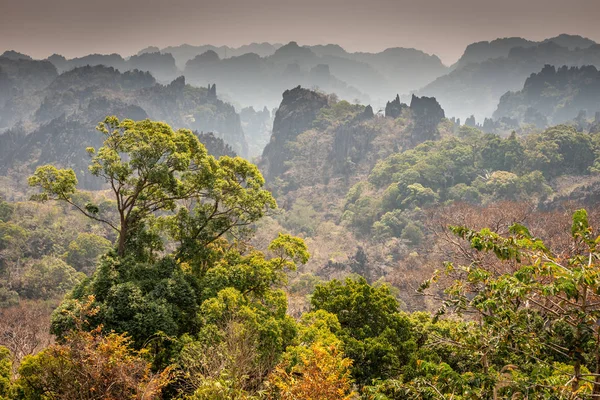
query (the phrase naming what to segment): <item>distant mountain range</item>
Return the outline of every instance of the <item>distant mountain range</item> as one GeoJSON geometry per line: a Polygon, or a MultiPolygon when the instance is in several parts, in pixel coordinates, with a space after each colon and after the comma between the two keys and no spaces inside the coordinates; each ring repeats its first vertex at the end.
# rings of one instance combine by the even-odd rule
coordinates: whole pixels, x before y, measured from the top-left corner
{"type": "Polygon", "coordinates": [[[518,47],[526,48],[530,47],[534,47],[540,44],[551,42],[563,47],[573,50],[578,48],[582,49],[590,47],[596,43],[590,39],[575,35],[560,34],[561,35],[538,42],[518,37],[505,38],[501,38],[491,41],[486,41],[478,42],[468,45],[462,57],[450,68],[454,70],[472,63],[479,63],[489,59],[509,57],[511,49],[518,47]]]}
{"type": "MultiPolygon", "coordinates": [[[[393,92],[409,93],[448,71],[439,58],[414,49],[394,48],[378,53],[349,53],[338,45],[299,46],[295,41],[285,45],[264,43],[245,46],[237,49],[226,47],[184,45],[160,50],[162,54],[172,53],[179,68],[185,60],[183,73],[192,83],[204,85],[208,82],[217,82],[221,92],[245,106],[263,106],[274,107],[278,105],[283,91],[297,85],[318,88],[326,92],[333,92],[342,98],[381,105],[393,92]]],[[[141,53],[156,51],[156,48],[146,48],[141,53]]]]}
{"type": "Polygon", "coordinates": [[[175,128],[187,128],[200,132],[214,132],[216,136],[226,142],[218,148],[225,149],[228,143],[237,154],[247,155],[248,147],[239,116],[233,106],[218,99],[215,86],[200,88],[187,85],[183,76],[166,85],[159,84],[150,73],[136,70],[121,72],[112,67],[98,66],[78,67],[58,75],[55,67],[47,61],[16,60],[0,57],[0,93],[4,94],[0,106],[0,127],[6,131],[0,134],[0,171],[22,167],[30,168],[40,164],[50,162],[74,168],[83,177],[84,183],[91,184],[85,181],[88,158],[80,143],[98,145],[102,138],[93,128],[108,115],[138,120],[148,118],[167,122],[175,128]]]}
{"type": "Polygon", "coordinates": [[[195,57],[208,51],[212,51],[218,54],[219,58],[226,58],[244,55],[244,54],[253,53],[263,57],[267,57],[273,54],[279,48],[284,45],[278,43],[274,44],[263,42],[265,43],[254,43],[237,47],[205,45],[196,46],[185,44],[178,46],[171,46],[161,49],[157,47],[153,46],[148,47],[138,52],[137,55],[141,55],[147,53],[154,53],[158,52],[164,54],[170,54],[175,58],[177,66],[183,71],[187,62],[195,57]]]}
{"type": "Polygon", "coordinates": [[[539,42],[533,42],[518,38],[499,39],[491,42],[480,42],[468,46],[464,54],[448,74],[443,75],[416,92],[420,95],[433,96],[437,98],[449,115],[465,119],[472,114],[479,120],[492,116],[501,96],[507,92],[521,89],[526,79],[533,73],[537,73],[547,64],[557,66],[578,66],[591,65],[600,66],[600,45],[579,36],[561,35],[539,42]]]}
{"type": "Polygon", "coordinates": [[[281,102],[282,92],[300,85],[326,96],[332,93],[353,103],[370,104],[375,113],[383,111],[388,99],[396,97],[394,104],[410,100],[411,95],[434,97],[444,110],[447,117],[469,118],[469,125],[493,116],[504,120],[506,126],[533,121],[538,125],[573,120],[583,109],[590,115],[597,111],[598,86],[596,68],[600,66],[600,45],[581,36],[561,35],[538,42],[516,37],[470,44],[458,62],[449,68],[437,57],[415,49],[391,48],[378,53],[348,52],[337,44],[302,46],[295,42],[285,44],[256,43],[241,47],[184,45],[165,48],[149,47],[128,58],[115,54],[94,54],[71,59],[55,54],[45,60],[36,60],[12,49],[0,55],[0,120],[1,168],[11,168],[24,161],[32,165],[44,158],[61,157],[69,152],[68,147],[78,129],[93,135],[93,126],[108,113],[135,118],[147,117],[166,121],[176,127],[185,127],[199,131],[212,131],[237,153],[246,156],[258,156],[268,142],[276,108],[281,102]]]}
{"type": "MultiPolygon", "coordinates": [[[[408,93],[425,85],[448,71],[439,58],[415,49],[391,48],[379,53],[349,53],[336,44],[309,46],[301,46],[294,42],[286,44],[255,43],[237,48],[207,45],[201,46],[184,45],[160,49],[156,47],[145,48],[132,57],[126,58],[118,54],[92,54],[71,59],[55,54],[48,58],[60,73],[79,67],[100,65],[109,66],[122,71],[137,69],[150,72],[160,83],[167,83],[183,73],[191,84],[203,86],[215,82],[220,88],[221,96],[242,107],[251,106],[259,109],[265,106],[272,108],[278,106],[283,90],[300,85],[335,93],[340,97],[352,101],[357,99],[365,103],[371,102],[381,107],[389,97],[396,93],[408,93]]],[[[6,56],[16,57],[12,52],[6,56]]]]}
{"type": "Polygon", "coordinates": [[[575,67],[557,67],[546,65],[539,73],[533,74],[527,79],[522,90],[515,92],[509,92],[502,96],[497,109],[494,113],[494,119],[510,118],[522,123],[535,125],[541,128],[571,120],[593,118],[600,112],[600,73],[595,66],[575,67]]]}
{"type": "MultiPolygon", "coordinates": [[[[61,72],[87,65],[106,65],[123,71],[137,69],[150,72],[160,83],[168,83],[183,73],[191,84],[198,86],[217,83],[221,97],[241,108],[251,106],[257,109],[277,107],[284,90],[300,85],[334,93],[346,100],[372,104],[377,109],[381,109],[389,98],[399,93],[406,100],[411,93],[437,97],[449,115],[464,119],[472,114],[479,120],[492,115],[503,93],[520,89],[529,75],[540,71],[544,65],[569,66],[598,65],[598,46],[594,41],[580,36],[563,34],[537,42],[517,37],[497,39],[489,42],[479,42],[469,45],[460,59],[452,66],[445,66],[437,56],[427,54],[417,49],[390,48],[378,53],[350,52],[335,44],[304,46],[291,42],[285,45],[277,43],[254,43],[239,47],[206,45],[196,46],[186,44],[164,48],[148,47],[129,58],[116,54],[102,55],[96,54],[70,59],[55,54],[47,59],[61,72]]],[[[5,53],[4,57],[14,59],[29,57],[13,51],[5,53]]]]}

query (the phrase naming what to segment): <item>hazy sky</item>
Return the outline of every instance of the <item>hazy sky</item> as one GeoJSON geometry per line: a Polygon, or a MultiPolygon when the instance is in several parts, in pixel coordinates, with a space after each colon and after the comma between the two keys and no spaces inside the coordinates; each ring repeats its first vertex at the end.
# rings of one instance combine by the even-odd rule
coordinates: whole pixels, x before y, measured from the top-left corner
{"type": "Polygon", "coordinates": [[[510,36],[520,36],[537,40],[563,33],[579,34],[600,42],[600,0],[332,0],[113,0],[0,0],[0,50],[15,49],[37,57],[45,57],[55,52],[70,57],[93,53],[117,52],[128,56],[149,45],[162,47],[184,43],[240,46],[252,42],[287,42],[294,40],[302,44],[338,43],[350,51],[379,51],[388,47],[412,47],[436,54],[448,65],[459,58],[468,43],[510,36]]]}

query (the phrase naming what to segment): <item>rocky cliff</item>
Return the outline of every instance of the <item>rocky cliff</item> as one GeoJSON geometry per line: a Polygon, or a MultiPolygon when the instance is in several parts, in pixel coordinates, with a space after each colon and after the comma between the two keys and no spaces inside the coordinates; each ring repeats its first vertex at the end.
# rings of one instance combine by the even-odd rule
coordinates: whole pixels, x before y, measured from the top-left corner
{"type": "Polygon", "coordinates": [[[47,87],[58,75],[56,68],[51,63],[44,61],[35,61],[14,56],[10,58],[4,57],[0,57],[0,129],[9,127],[14,123],[15,117],[11,109],[19,108],[19,103],[27,104],[27,97],[38,91],[47,87]],[[4,110],[7,106],[9,104],[8,110],[4,110]]]}
{"type": "Polygon", "coordinates": [[[296,88],[284,91],[282,101],[275,115],[273,126],[273,132],[270,140],[263,152],[261,164],[261,168],[266,176],[270,179],[274,178],[282,174],[285,170],[285,163],[288,153],[285,146],[290,142],[295,140],[298,135],[311,128],[314,121],[319,111],[328,104],[328,98],[324,95],[298,86],[296,88]]]}
{"type": "Polygon", "coordinates": [[[507,93],[501,97],[498,107],[494,114],[494,119],[500,119],[506,117],[515,119],[522,123],[534,124],[540,128],[544,128],[549,124],[557,124],[576,119],[582,111],[591,117],[600,110],[600,73],[595,66],[575,67],[557,67],[547,65],[538,73],[532,74],[525,82],[523,88],[519,91],[507,93]]]}
{"type": "MultiPolygon", "coordinates": [[[[224,141],[223,147],[217,145],[218,153],[247,155],[247,145],[238,115],[233,106],[220,100],[216,94],[216,85],[209,88],[197,88],[187,85],[183,76],[166,85],[158,84],[149,73],[137,71],[120,72],[112,67],[96,66],[87,66],[68,71],[57,77],[44,89],[33,91],[21,90],[0,108],[1,122],[5,122],[8,130],[0,135],[0,170],[7,171],[12,168],[31,169],[41,164],[50,163],[75,169],[81,178],[82,183],[88,187],[95,187],[93,182],[88,180],[87,171],[88,157],[85,152],[86,147],[100,145],[102,137],[95,130],[96,125],[108,115],[137,120],[148,118],[168,122],[174,129],[187,128],[200,132],[214,132],[205,138],[212,142],[224,141]]],[[[0,85],[5,85],[7,73],[0,73],[0,85]]]]}
{"type": "Polygon", "coordinates": [[[413,94],[410,106],[413,119],[413,126],[411,136],[413,145],[429,140],[433,140],[439,138],[438,125],[445,116],[445,112],[435,98],[431,97],[418,97],[413,94]]]}

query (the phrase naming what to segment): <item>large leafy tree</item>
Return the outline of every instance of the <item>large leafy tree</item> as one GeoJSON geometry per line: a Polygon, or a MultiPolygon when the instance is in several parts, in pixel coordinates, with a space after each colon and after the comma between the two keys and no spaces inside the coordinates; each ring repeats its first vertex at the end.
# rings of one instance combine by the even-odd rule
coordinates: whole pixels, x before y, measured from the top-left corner
{"type": "Polygon", "coordinates": [[[384,285],[369,285],[364,278],[349,279],[344,282],[334,280],[326,284],[317,286],[311,300],[312,310],[324,310],[337,316],[341,329],[337,335],[343,342],[344,354],[353,360],[353,376],[359,384],[368,385],[375,379],[384,379],[398,376],[407,362],[414,347],[410,331],[411,326],[406,316],[400,313],[398,300],[391,294],[390,286],[384,285]]]}
{"type": "Polygon", "coordinates": [[[29,180],[30,185],[42,189],[34,198],[43,201],[54,199],[65,201],[90,218],[108,225],[118,233],[117,254],[122,257],[129,249],[140,249],[140,240],[150,237],[142,234],[149,218],[158,213],[177,211],[177,229],[173,229],[176,238],[184,241],[183,235],[178,234],[184,230],[186,240],[201,240],[206,244],[238,226],[247,224],[263,215],[268,208],[275,207],[275,201],[267,191],[263,190],[264,180],[256,166],[240,158],[222,157],[217,160],[208,154],[205,148],[190,130],[182,129],[175,131],[167,124],[148,120],[138,121],[126,120],[120,121],[115,117],[108,117],[96,128],[105,137],[103,147],[86,149],[92,157],[89,169],[92,175],[103,179],[109,188],[116,205],[116,219],[109,214],[103,215],[99,207],[93,203],[79,204],[74,200],[77,183],[77,179],[73,170],[59,169],[52,165],[40,166],[29,180]]]}
{"type": "MultiPolygon", "coordinates": [[[[523,226],[516,224],[511,227],[508,235],[502,236],[488,229],[476,231],[460,226],[450,227],[454,233],[465,240],[477,251],[492,253],[513,267],[503,272],[490,270],[476,263],[466,266],[447,264],[447,272],[456,279],[445,291],[444,309],[475,315],[469,334],[444,337],[448,343],[479,356],[479,362],[472,364],[471,371],[484,373],[487,378],[479,383],[489,396],[535,396],[545,398],[551,394],[556,398],[576,398],[597,397],[600,393],[600,271],[598,245],[600,238],[589,224],[586,210],[574,212],[571,231],[572,243],[568,250],[556,254],[523,226]]],[[[430,375],[429,383],[440,380],[442,371],[430,375]]],[[[433,282],[427,281],[424,288],[433,282]]]]}
{"type": "Polygon", "coordinates": [[[185,344],[178,362],[197,398],[213,398],[215,387],[206,382],[220,382],[234,392],[252,392],[258,389],[266,376],[279,361],[282,354],[296,336],[296,323],[287,313],[287,297],[280,287],[286,280],[286,271],[295,269],[297,263],[304,263],[309,259],[306,247],[300,239],[281,234],[269,245],[270,258],[260,251],[251,251],[245,256],[235,250],[227,251],[220,260],[199,279],[201,290],[199,294],[201,298],[198,311],[198,331],[192,331],[182,340],[185,344]]]}
{"type": "MultiPolygon", "coordinates": [[[[174,131],[166,124],[150,121],[120,121],[109,117],[98,128],[107,137],[101,149],[88,149],[92,155],[91,172],[105,180],[116,205],[116,212],[104,212],[93,203],[83,204],[77,200],[74,172],[49,166],[40,167],[29,182],[42,189],[37,198],[41,200],[57,199],[67,202],[89,217],[103,222],[114,228],[119,236],[117,248],[102,257],[94,274],[75,289],[53,315],[52,330],[61,341],[67,340],[76,326],[72,316],[80,313],[80,304],[91,295],[98,312],[85,318],[89,330],[102,325],[103,332],[126,333],[135,349],[150,348],[155,369],[181,360],[189,349],[202,349],[201,353],[220,354],[237,336],[250,338],[253,355],[246,373],[238,374],[237,366],[229,371],[240,390],[255,389],[277,362],[295,335],[295,321],[286,315],[287,299],[280,287],[285,281],[286,271],[308,260],[308,253],[302,240],[286,235],[278,236],[264,253],[254,249],[245,242],[251,224],[277,205],[270,193],[263,188],[264,180],[255,165],[237,157],[211,157],[192,133],[185,130],[174,131]],[[160,248],[165,236],[171,239],[160,254],[152,250],[160,248]]],[[[218,380],[209,366],[197,360],[198,368],[185,374],[218,380]]]]}

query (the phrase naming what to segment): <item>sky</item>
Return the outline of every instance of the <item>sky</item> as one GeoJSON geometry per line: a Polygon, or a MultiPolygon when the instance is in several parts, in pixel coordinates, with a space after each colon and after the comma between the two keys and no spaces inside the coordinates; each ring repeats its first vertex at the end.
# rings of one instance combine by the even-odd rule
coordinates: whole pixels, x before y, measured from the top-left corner
{"type": "Polygon", "coordinates": [[[413,47],[437,55],[448,65],[456,61],[469,43],[501,37],[518,36],[533,40],[539,40],[563,33],[578,34],[600,42],[600,0],[292,0],[5,0],[0,0],[0,53],[8,49],[20,51],[37,58],[44,58],[54,53],[62,54],[68,58],[93,53],[118,53],[128,56],[149,45],[163,47],[186,43],[196,45],[206,44],[238,46],[254,42],[286,43],[295,40],[300,44],[339,44],[347,50],[376,52],[391,47],[413,47]]]}

